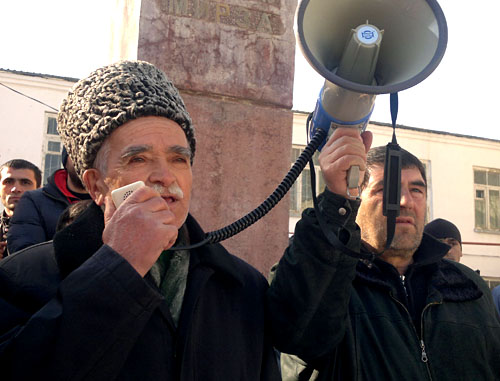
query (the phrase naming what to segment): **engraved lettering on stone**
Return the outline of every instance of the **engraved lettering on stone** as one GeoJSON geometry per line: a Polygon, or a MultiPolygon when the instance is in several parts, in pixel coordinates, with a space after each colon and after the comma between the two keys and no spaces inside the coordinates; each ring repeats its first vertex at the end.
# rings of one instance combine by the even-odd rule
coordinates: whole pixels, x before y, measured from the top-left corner
{"type": "Polygon", "coordinates": [[[208,19],[209,17],[209,4],[207,1],[201,0],[194,0],[193,5],[194,3],[194,12],[193,17],[197,19],[208,19]]]}
{"type": "Polygon", "coordinates": [[[272,28],[269,16],[271,16],[270,15],[266,13],[262,13],[260,21],[257,27],[257,31],[264,33],[272,34],[272,28]]]}
{"type": "Polygon", "coordinates": [[[187,16],[188,14],[188,0],[170,0],[169,8],[169,12],[170,14],[174,14],[177,16],[187,16]]]}
{"type": "MultiPolygon", "coordinates": [[[[285,31],[281,16],[273,13],[236,5],[224,3],[220,1],[202,0],[158,0],[160,10],[164,13],[179,17],[187,17],[214,23],[233,26],[240,29],[271,35],[283,35],[285,31]]],[[[275,5],[279,6],[279,0],[260,0],[262,3],[275,5]]]]}
{"type": "Polygon", "coordinates": [[[239,11],[239,16],[236,20],[236,22],[237,26],[243,29],[249,29],[250,27],[250,12],[248,9],[242,8],[239,11]]]}
{"type": "Polygon", "coordinates": [[[218,3],[217,5],[216,3],[216,22],[219,23],[221,22],[221,16],[224,17],[229,17],[230,15],[230,10],[229,5],[225,4],[218,3]]]}
{"type": "Polygon", "coordinates": [[[279,7],[280,3],[280,0],[261,0],[262,3],[272,5],[278,7],[279,7]]]}

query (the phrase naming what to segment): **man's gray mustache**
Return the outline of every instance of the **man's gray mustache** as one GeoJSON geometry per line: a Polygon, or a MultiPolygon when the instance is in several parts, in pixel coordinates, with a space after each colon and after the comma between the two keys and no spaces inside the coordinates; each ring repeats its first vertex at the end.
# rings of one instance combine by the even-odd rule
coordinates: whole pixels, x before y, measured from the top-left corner
{"type": "Polygon", "coordinates": [[[165,187],[159,184],[154,184],[150,187],[152,188],[156,191],[161,194],[171,194],[175,196],[179,199],[183,199],[184,195],[182,190],[177,183],[173,183],[166,187],[165,187]]]}

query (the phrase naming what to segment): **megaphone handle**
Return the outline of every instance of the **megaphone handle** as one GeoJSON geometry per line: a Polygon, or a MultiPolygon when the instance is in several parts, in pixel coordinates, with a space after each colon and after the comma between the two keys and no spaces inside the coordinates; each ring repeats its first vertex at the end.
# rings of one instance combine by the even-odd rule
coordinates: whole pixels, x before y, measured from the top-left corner
{"type": "Polygon", "coordinates": [[[360,167],[358,166],[351,166],[347,172],[347,195],[352,198],[359,198],[360,196],[361,191],[359,185],[359,181],[360,167]],[[354,190],[353,189],[357,190],[357,194],[355,195],[351,194],[350,190],[354,190]]]}

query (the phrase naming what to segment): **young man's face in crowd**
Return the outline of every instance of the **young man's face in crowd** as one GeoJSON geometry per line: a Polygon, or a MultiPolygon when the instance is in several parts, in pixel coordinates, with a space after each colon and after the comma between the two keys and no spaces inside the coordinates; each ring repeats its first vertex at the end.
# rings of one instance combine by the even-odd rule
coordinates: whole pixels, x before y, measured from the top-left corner
{"type": "MultiPolygon", "coordinates": [[[[426,185],[418,168],[410,167],[401,170],[401,199],[400,204],[401,210],[400,215],[396,220],[395,235],[391,247],[395,253],[412,255],[421,243],[426,213],[426,185]]],[[[376,166],[371,170],[369,180],[361,195],[361,202],[356,221],[360,227],[363,240],[379,253],[385,248],[387,234],[387,219],[382,214],[383,198],[383,187],[384,167],[376,166]]]]}
{"type": "Polygon", "coordinates": [[[175,223],[178,228],[182,226],[188,214],[191,196],[192,174],[190,159],[191,153],[185,133],[177,123],[164,117],[149,116],[132,120],[117,128],[106,140],[107,147],[100,147],[108,150],[106,165],[106,172],[101,180],[97,182],[101,198],[97,197],[95,202],[102,204],[105,196],[110,194],[112,190],[140,180],[149,186],[158,185],[164,188],[159,192],[175,216],[175,223]]]}
{"type": "Polygon", "coordinates": [[[451,246],[450,251],[449,249],[448,253],[443,257],[454,261],[459,262],[463,254],[462,253],[462,249],[461,245],[459,241],[453,238],[445,238],[443,239],[438,239],[441,241],[451,246]]]}
{"type": "Polygon", "coordinates": [[[8,167],[2,169],[0,176],[0,194],[2,203],[8,216],[12,216],[14,212],[15,207],[19,201],[24,192],[28,190],[32,190],[36,189],[36,184],[35,173],[30,169],[21,169],[7,168],[8,167]]]}

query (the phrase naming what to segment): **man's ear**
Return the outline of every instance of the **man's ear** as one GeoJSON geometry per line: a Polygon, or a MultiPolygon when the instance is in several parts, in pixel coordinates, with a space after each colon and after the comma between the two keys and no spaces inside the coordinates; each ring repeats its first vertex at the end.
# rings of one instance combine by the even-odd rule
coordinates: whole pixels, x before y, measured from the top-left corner
{"type": "Polygon", "coordinates": [[[83,174],[83,181],[89,193],[89,194],[96,204],[100,206],[104,204],[105,197],[108,192],[108,188],[105,183],[104,179],[99,170],[93,168],[85,170],[83,174]]]}

